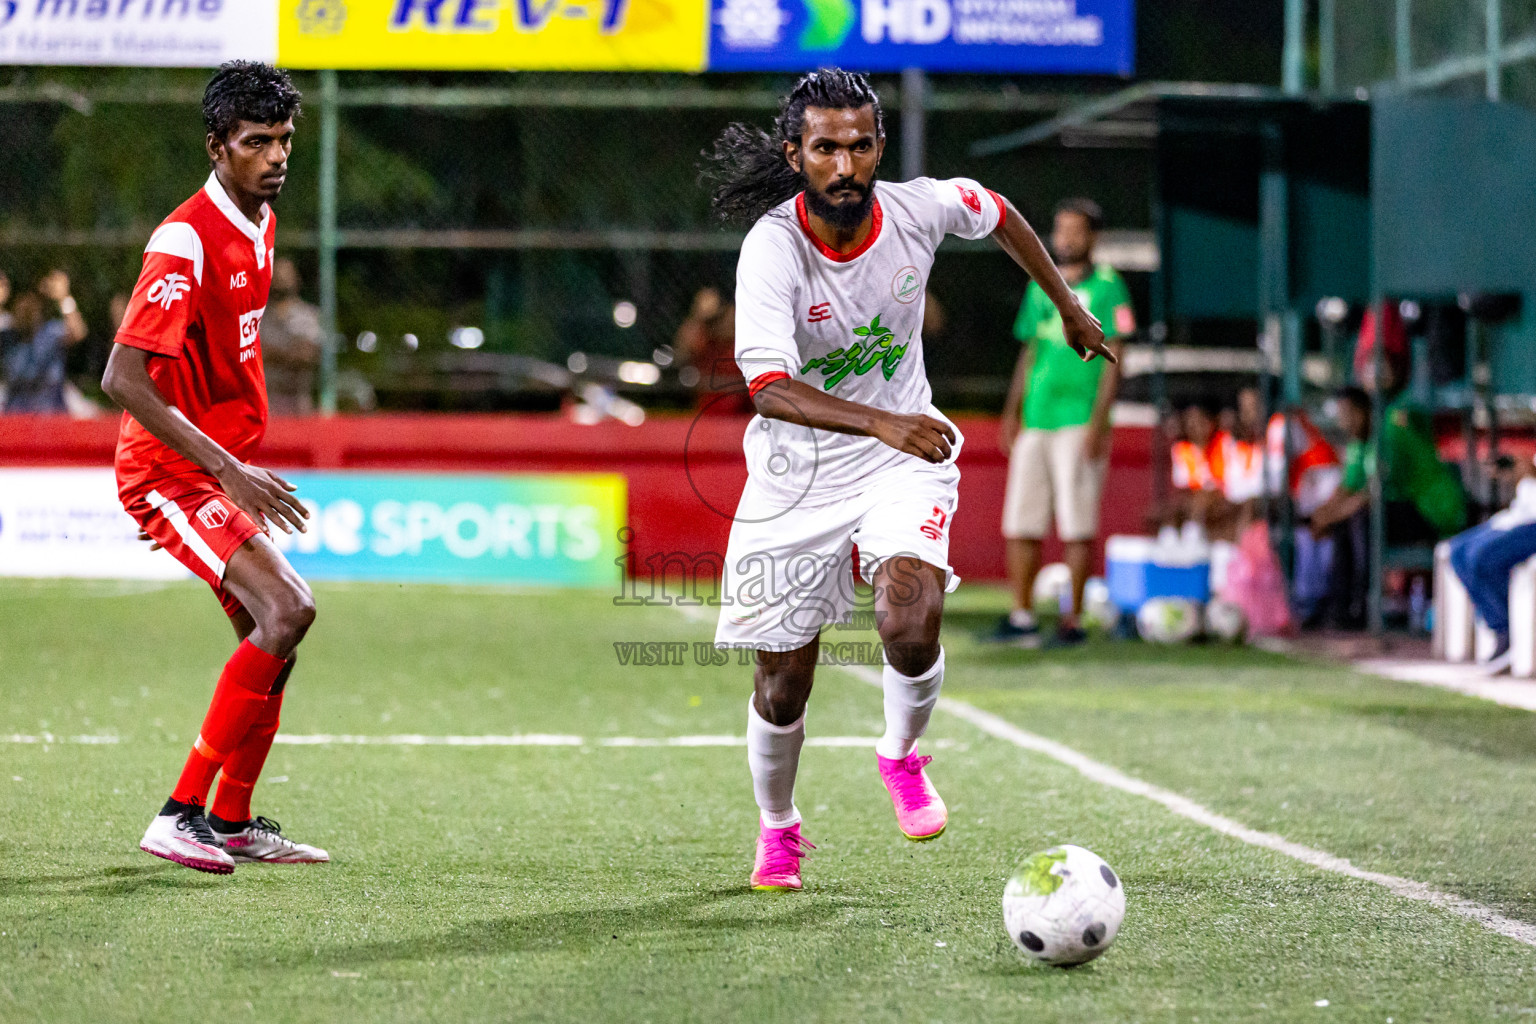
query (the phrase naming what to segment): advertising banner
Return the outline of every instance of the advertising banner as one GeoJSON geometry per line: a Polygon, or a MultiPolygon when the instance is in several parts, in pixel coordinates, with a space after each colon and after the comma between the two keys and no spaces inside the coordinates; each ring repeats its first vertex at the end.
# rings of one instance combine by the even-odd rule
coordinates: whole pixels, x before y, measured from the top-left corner
{"type": "Polygon", "coordinates": [[[311,512],[311,529],[304,534],[273,536],[300,574],[309,579],[613,586],[617,580],[623,548],[617,536],[627,517],[626,478],[616,474],[488,475],[484,474],[310,473],[284,473],[311,512]]]}
{"type": "Polygon", "coordinates": [[[344,0],[281,0],[279,15],[279,50],[284,66],[302,68],[360,69],[374,68],[469,70],[646,70],[697,71],[704,69],[707,0],[344,0]]]}
{"type": "Polygon", "coordinates": [[[277,0],[0,0],[0,64],[214,67],[232,58],[274,61],[277,55],[276,16],[277,0]]]}
{"type": "Polygon", "coordinates": [[[805,70],[835,65],[862,71],[897,71],[911,66],[933,71],[1098,74],[1131,75],[1133,70],[1134,27],[1133,0],[709,0],[712,8],[709,68],[715,71],[805,70]]]}
{"type": "Polygon", "coordinates": [[[0,469],[0,576],[73,577],[129,579],[169,579],[192,578],[192,574],[164,552],[150,552],[148,544],[137,540],[138,525],[121,508],[112,469],[0,469]]]}
{"type": "MultiPolygon", "coordinates": [[[[573,586],[614,586],[624,549],[618,535],[627,518],[626,478],[616,474],[427,474],[284,472],[311,513],[309,532],[290,536],[274,529],[273,538],[302,576],[311,580],[480,583],[573,586]]],[[[137,526],[119,505],[113,471],[105,469],[0,469],[0,576],[178,579],[192,576],[172,557],[137,540],[137,526]]]]}

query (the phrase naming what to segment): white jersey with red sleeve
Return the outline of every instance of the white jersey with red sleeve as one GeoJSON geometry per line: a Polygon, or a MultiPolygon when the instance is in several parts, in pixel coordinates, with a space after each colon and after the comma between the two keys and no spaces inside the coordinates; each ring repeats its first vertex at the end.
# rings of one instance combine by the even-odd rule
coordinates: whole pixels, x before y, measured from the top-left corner
{"type": "MultiPolygon", "coordinates": [[[[249,460],[262,439],[267,419],[267,399],[258,330],[270,289],[275,220],[269,206],[263,207],[261,224],[253,224],[235,205],[213,174],[201,189],[175,211],[155,230],[146,248],[142,270],[114,341],[149,352],[148,372],[167,402],[238,459],[249,460]]],[[[119,491],[125,500],[163,479],[204,472],[161,442],[125,412],[115,453],[119,491]]]]}
{"type": "MultiPolygon", "coordinates": [[[[847,400],[892,412],[941,416],[930,402],[921,335],[927,285],[935,251],[947,234],[978,240],[994,232],[1005,216],[1004,200],[972,180],[919,178],[903,183],[877,183],[870,232],[858,249],[844,254],[829,248],[812,233],[802,193],[759,218],[743,243],[736,273],[736,360],[754,393],[773,380],[789,377],[847,400]]],[[[918,457],[898,452],[873,437],[856,436],[755,417],[744,441],[751,478],[767,497],[784,505],[829,503],[865,488],[872,474],[918,457]]]]}

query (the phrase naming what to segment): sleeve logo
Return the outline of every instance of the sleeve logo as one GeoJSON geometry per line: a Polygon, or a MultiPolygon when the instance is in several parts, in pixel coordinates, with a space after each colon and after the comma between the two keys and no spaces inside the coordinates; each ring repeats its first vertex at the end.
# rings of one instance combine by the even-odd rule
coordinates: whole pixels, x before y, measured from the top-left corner
{"type": "Polygon", "coordinates": [[[975,190],[967,188],[963,186],[956,186],[959,192],[964,205],[977,215],[981,214],[982,208],[979,196],[975,190]]]}
{"type": "Polygon", "coordinates": [[[190,280],[180,273],[172,272],[152,283],[146,295],[146,301],[151,304],[157,304],[168,311],[172,304],[190,291],[190,280]]]}

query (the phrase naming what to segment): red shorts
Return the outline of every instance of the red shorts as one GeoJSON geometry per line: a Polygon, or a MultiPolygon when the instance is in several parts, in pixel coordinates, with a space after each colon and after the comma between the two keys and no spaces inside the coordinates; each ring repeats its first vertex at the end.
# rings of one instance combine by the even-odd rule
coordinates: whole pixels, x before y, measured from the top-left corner
{"type": "Polygon", "coordinates": [[[234,617],[244,606],[222,586],[227,560],[242,544],[264,531],[221,490],[213,478],[189,475],[161,481],[147,490],[122,496],[125,509],[149,536],[180,562],[212,587],[227,615],[234,617]]]}

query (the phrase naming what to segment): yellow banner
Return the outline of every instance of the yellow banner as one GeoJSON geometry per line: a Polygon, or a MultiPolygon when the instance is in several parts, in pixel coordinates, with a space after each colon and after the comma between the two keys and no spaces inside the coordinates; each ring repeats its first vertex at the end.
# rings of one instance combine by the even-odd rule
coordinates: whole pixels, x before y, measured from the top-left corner
{"type": "Polygon", "coordinates": [[[278,47],[279,64],[292,68],[494,70],[640,70],[701,71],[705,60],[708,0],[281,0],[278,47]]]}

